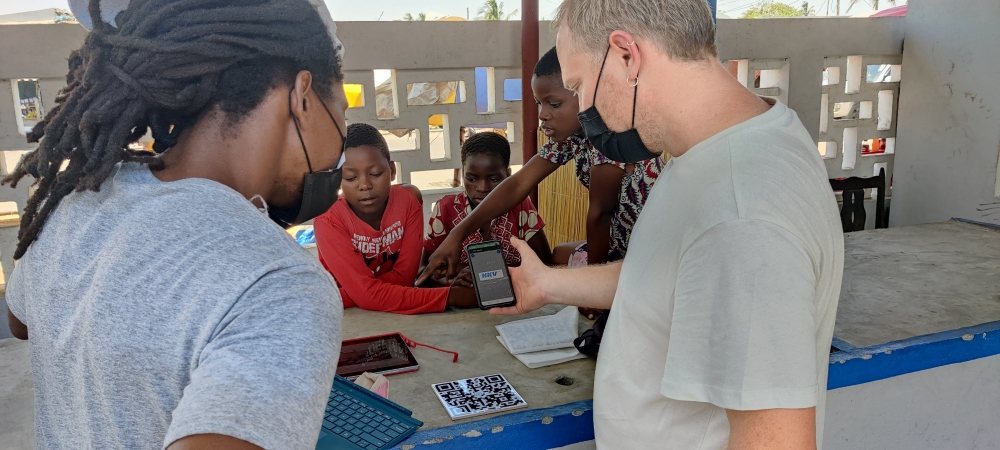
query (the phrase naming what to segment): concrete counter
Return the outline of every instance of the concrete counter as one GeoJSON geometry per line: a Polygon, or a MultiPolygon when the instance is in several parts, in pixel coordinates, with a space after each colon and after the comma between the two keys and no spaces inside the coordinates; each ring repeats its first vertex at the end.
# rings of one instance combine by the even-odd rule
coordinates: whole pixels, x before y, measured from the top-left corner
{"type": "MultiPolygon", "coordinates": [[[[432,384],[476,376],[502,373],[528,403],[528,408],[546,408],[591,399],[595,366],[595,359],[584,359],[542,368],[528,369],[499,344],[494,326],[507,321],[555,313],[561,307],[550,306],[523,317],[509,317],[495,316],[480,310],[452,311],[440,314],[408,316],[365,311],[354,308],[345,310],[344,325],[344,339],[394,332],[398,332],[415,341],[460,353],[459,363],[452,363],[452,355],[423,347],[411,349],[420,365],[418,372],[389,376],[389,398],[414,412],[414,417],[424,422],[424,429],[482,420],[484,416],[452,422],[431,388],[432,384]],[[572,385],[564,386],[554,381],[562,376],[573,380],[572,385]]],[[[592,321],[581,320],[580,327],[589,327],[592,321]]]]}
{"type": "Polygon", "coordinates": [[[845,235],[845,260],[844,275],[835,331],[835,336],[855,347],[866,347],[1000,320],[1000,229],[954,221],[950,222],[849,233],[845,235]]]}

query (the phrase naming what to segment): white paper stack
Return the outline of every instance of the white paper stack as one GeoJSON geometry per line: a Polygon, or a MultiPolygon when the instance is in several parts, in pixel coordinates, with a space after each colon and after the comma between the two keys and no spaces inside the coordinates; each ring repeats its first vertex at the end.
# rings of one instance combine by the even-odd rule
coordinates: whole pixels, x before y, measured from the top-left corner
{"type": "Polygon", "coordinates": [[[497,338],[503,347],[529,368],[537,368],[585,358],[572,343],[578,335],[579,313],[577,307],[566,307],[554,315],[544,316],[505,323],[495,326],[499,334],[497,338]]]}

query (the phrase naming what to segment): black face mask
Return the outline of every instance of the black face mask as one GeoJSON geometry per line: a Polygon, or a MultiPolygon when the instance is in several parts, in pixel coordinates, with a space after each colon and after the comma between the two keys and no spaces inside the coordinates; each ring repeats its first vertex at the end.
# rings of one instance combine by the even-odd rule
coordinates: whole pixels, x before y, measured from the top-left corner
{"type": "Polygon", "coordinates": [[[344,153],[346,142],[345,137],[336,120],[322,99],[317,98],[331,119],[341,138],[342,143],[340,160],[336,168],[324,171],[314,172],[311,163],[299,126],[296,116],[291,112],[291,98],[292,90],[289,94],[289,110],[305,155],[309,172],[304,177],[301,196],[298,206],[286,208],[268,207],[268,216],[279,225],[286,228],[308,221],[326,212],[338,199],[342,176],[341,169],[345,161],[344,153]]]}
{"type": "Polygon", "coordinates": [[[625,163],[634,163],[654,158],[658,156],[650,151],[642,141],[635,127],[635,115],[638,79],[634,86],[635,90],[633,99],[632,128],[620,133],[610,131],[596,108],[596,97],[605,64],[610,50],[610,45],[605,55],[594,91],[592,106],[577,115],[587,138],[595,148],[608,158],[614,161],[625,163]]]}

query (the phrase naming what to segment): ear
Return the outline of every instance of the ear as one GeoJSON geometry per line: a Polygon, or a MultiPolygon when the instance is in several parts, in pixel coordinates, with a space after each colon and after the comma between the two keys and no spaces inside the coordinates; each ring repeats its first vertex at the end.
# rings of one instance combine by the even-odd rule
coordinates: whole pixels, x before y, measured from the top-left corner
{"type": "Polygon", "coordinates": [[[512,173],[510,166],[508,165],[505,171],[506,172],[506,176],[509,177],[513,174],[512,173]]]}
{"type": "Polygon", "coordinates": [[[394,161],[390,160],[389,162],[390,168],[390,178],[395,181],[397,173],[396,165],[394,161]]]}
{"type": "Polygon", "coordinates": [[[290,95],[289,104],[290,111],[293,116],[301,127],[307,127],[306,120],[306,115],[313,107],[312,101],[308,98],[308,94],[311,90],[312,76],[310,72],[304,70],[297,73],[290,95]]]}
{"type": "Polygon", "coordinates": [[[633,34],[619,30],[615,30],[609,36],[609,42],[610,48],[608,58],[620,61],[626,68],[629,83],[633,80],[637,79],[642,60],[638,42],[633,34]]]}

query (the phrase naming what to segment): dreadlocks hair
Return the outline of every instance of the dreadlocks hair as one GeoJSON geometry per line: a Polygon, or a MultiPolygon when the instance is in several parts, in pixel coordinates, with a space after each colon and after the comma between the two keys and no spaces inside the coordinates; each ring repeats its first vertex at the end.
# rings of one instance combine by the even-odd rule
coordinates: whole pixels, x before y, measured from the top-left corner
{"type": "Polygon", "coordinates": [[[362,146],[370,146],[375,148],[379,151],[380,155],[384,157],[387,162],[391,162],[391,157],[389,148],[385,139],[378,129],[368,124],[362,123],[355,123],[348,126],[345,138],[344,150],[362,146]]]}
{"type": "Polygon", "coordinates": [[[63,197],[74,191],[97,191],[119,162],[132,161],[162,168],[160,154],[174,145],[182,132],[207,114],[217,111],[224,114],[226,128],[235,125],[259,104],[272,88],[292,84],[299,70],[311,71],[316,93],[329,99],[333,83],[343,81],[337,45],[314,7],[306,0],[132,0],[128,8],[116,17],[117,28],[102,21],[100,0],[90,0],[88,11],[95,22],[82,47],[69,56],[66,85],[55,99],[56,107],[28,134],[28,141],[40,145],[21,159],[14,172],[1,181],[14,187],[28,174],[35,178],[35,191],[27,202],[19,231],[14,259],[21,259],[63,197]],[[152,153],[127,148],[145,135],[148,129],[155,141],[152,153]]]}
{"type": "Polygon", "coordinates": [[[533,73],[536,78],[540,78],[552,76],[556,76],[561,74],[561,67],[557,55],[556,47],[553,47],[543,55],[536,64],[533,73]]]}
{"type": "Polygon", "coordinates": [[[510,145],[507,139],[498,133],[492,132],[479,132],[466,139],[462,146],[461,153],[461,160],[464,166],[469,155],[479,154],[492,155],[497,157],[502,161],[504,165],[509,167],[510,163],[511,153],[510,145]]]}

